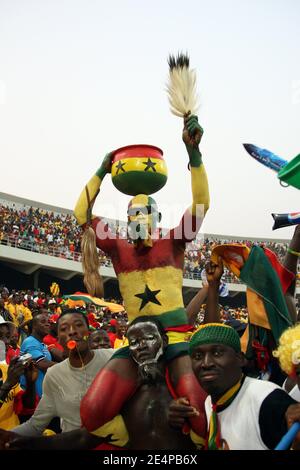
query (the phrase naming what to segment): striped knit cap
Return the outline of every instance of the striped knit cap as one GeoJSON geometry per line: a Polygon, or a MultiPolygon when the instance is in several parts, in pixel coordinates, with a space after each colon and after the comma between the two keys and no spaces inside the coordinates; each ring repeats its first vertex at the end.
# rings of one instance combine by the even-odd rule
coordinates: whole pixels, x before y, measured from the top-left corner
{"type": "Polygon", "coordinates": [[[231,327],[227,325],[219,323],[206,323],[208,324],[201,325],[198,330],[197,329],[191,338],[189,347],[190,349],[190,354],[193,352],[194,348],[200,345],[205,344],[223,344],[231,347],[237,352],[241,352],[240,338],[237,332],[231,327]]]}

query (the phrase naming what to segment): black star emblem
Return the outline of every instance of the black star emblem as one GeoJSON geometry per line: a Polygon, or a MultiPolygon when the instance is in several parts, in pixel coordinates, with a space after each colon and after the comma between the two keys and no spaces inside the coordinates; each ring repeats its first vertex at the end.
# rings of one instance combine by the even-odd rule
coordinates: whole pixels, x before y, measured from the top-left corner
{"type": "Polygon", "coordinates": [[[147,161],[148,162],[141,162],[147,166],[145,167],[144,171],[148,171],[151,167],[153,171],[156,172],[155,165],[158,163],[153,162],[149,157],[147,161]]]}
{"type": "Polygon", "coordinates": [[[125,167],[125,163],[121,163],[123,162],[120,160],[117,165],[116,167],[117,169],[116,175],[118,175],[118,174],[121,169],[124,173],[125,171],[123,167],[124,165],[125,167]]]}
{"type": "Polygon", "coordinates": [[[139,298],[143,300],[142,301],[139,311],[142,310],[147,303],[150,302],[160,305],[162,305],[161,304],[157,298],[156,300],[156,295],[162,290],[151,291],[147,285],[145,286],[145,290],[143,293],[137,294],[134,296],[139,298]]]}

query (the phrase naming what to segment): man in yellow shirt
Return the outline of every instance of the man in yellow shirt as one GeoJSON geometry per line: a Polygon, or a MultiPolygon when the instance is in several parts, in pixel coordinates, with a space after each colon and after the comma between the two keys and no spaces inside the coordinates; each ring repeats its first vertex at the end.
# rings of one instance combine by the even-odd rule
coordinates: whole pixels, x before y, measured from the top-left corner
{"type": "Polygon", "coordinates": [[[23,304],[19,295],[18,294],[14,294],[9,302],[6,307],[10,314],[13,320],[14,324],[18,327],[22,327],[24,323],[32,319],[32,315],[30,309],[23,304]]]}
{"type": "Polygon", "coordinates": [[[116,349],[124,346],[128,346],[128,340],[126,336],[127,326],[127,325],[126,321],[122,319],[118,319],[116,325],[116,337],[114,343],[114,349],[116,349]]]}

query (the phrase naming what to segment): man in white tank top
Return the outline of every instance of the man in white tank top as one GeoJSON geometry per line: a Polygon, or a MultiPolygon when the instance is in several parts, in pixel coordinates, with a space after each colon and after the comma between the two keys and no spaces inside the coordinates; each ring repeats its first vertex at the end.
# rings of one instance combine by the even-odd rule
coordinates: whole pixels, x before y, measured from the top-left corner
{"type": "MultiPolygon", "coordinates": [[[[274,449],[293,422],[300,421],[300,405],[278,386],[270,382],[259,380],[244,376],[242,369],[246,361],[241,351],[239,336],[233,328],[219,323],[208,323],[201,326],[192,336],[190,344],[190,351],[194,372],[203,388],[208,394],[205,404],[208,426],[207,449],[216,450],[224,448],[232,450],[255,450],[274,449]]],[[[169,414],[169,423],[175,425],[182,425],[185,418],[196,412],[183,397],[171,403],[169,414]]],[[[294,449],[300,442],[300,434],[294,442],[294,449]]]]}

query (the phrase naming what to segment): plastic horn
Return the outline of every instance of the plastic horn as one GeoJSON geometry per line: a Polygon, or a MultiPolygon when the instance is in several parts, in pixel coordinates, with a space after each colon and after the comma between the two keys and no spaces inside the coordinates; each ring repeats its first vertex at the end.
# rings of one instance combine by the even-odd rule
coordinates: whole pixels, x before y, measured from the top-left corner
{"type": "Polygon", "coordinates": [[[72,350],[76,348],[76,341],[73,340],[69,340],[67,343],[67,345],[68,349],[72,350]]]}
{"type": "Polygon", "coordinates": [[[300,431],[300,422],[295,422],[288,431],[282,438],[279,443],[275,448],[275,450],[285,450],[289,449],[298,432],[300,431]]]}
{"type": "Polygon", "coordinates": [[[249,154],[256,160],[267,167],[276,172],[279,172],[288,162],[267,149],[263,149],[252,144],[243,144],[244,147],[249,154]]]}
{"type": "Polygon", "coordinates": [[[272,228],[272,230],[276,230],[276,229],[300,224],[300,212],[296,212],[296,213],[272,214],[272,216],[274,220],[274,224],[272,228]]]}

